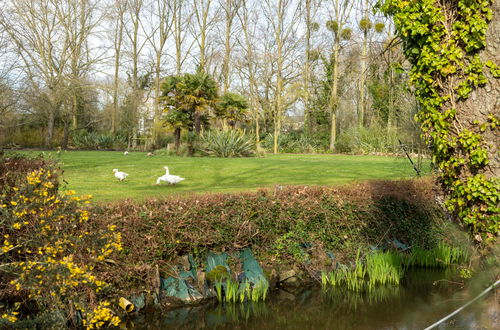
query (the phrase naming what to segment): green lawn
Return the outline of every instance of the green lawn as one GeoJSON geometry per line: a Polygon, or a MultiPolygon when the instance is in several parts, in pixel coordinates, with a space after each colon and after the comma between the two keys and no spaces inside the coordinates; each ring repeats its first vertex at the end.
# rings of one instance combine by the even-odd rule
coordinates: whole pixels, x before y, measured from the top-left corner
{"type": "MultiPolygon", "coordinates": [[[[144,152],[132,152],[126,156],[121,152],[87,151],[61,152],[60,158],[64,172],[63,178],[68,184],[62,188],[76,190],[77,194],[92,194],[97,201],[109,201],[127,198],[138,199],[176,194],[211,192],[227,192],[255,190],[261,187],[268,187],[276,185],[323,185],[348,183],[356,180],[412,178],[416,175],[407,158],[368,156],[332,155],[299,155],[295,154],[267,155],[262,158],[196,158],[156,155],[148,158],[144,152]],[[171,186],[164,184],[156,186],[156,178],[164,174],[163,166],[169,166],[171,174],[178,175],[187,179],[176,186],[171,186]],[[130,174],[125,181],[119,182],[111,172],[115,168],[130,174]]],[[[427,163],[425,169],[429,168],[427,163]]],[[[51,154],[56,158],[55,153],[51,154]]]]}

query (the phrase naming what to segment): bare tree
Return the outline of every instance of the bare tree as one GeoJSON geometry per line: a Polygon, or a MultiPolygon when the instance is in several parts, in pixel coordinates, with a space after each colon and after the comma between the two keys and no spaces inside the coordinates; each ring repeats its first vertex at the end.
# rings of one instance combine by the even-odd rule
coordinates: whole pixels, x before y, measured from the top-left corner
{"type": "Polygon", "coordinates": [[[47,105],[44,110],[47,123],[47,129],[45,139],[45,146],[51,148],[56,116],[63,103],[63,95],[65,91],[65,71],[70,64],[71,50],[71,44],[70,39],[63,29],[58,12],[61,8],[61,2],[56,0],[18,0],[6,2],[4,9],[0,14],[0,24],[5,30],[9,37],[10,41],[14,44],[23,63],[23,69],[27,78],[32,86],[42,91],[46,96],[47,105]]]}
{"type": "Polygon", "coordinates": [[[152,131],[153,145],[158,145],[158,133],[160,122],[160,87],[163,59],[164,59],[163,54],[167,41],[173,31],[173,26],[174,22],[173,17],[173,10],[176,8],[171,6],[173,5],[163,0],[155,0],[150,7],[151,20],[150,24],[152,29],[148,39],[152,48],[154,55],[154,114],[152,131]]]}
{"type": "Polygon", "coordinates": [[[282,122],[286,109],[284,99],[284,95],[287,81],[291,81],[292,76],[287,75],[290,70],[293,66],[293,56],[298,44],[297,31],[301,9],[300,2],[295,3],[291,0],[278,0],[274,2],[270,0],[266,0],[263,4],[265,17],[270,26],[272,34],[274,38],[275,48],[276,71],[275,86],[275,101],[273,107],[273,119],[274,133],[273,150],[276,155],[278,152],[278,139],[281,132],[282,122]]]}
{"type": "Polygon", "coordinates": [[[230,81],[230,70],[231,56],[232,44],[231,40],[233,28],[233,23],[236,16],[244,1],[240,0],[219,0],[222,2],[221,5],[224,11],[225,25],[225,32],[224,55],[222,72],[223,78],[223,93],[226,93],[229,89],[230,81]]]}
{"type": "Polygon", "coordinates": [[[206,65],[207,59],[207,38],[210,31],[212,29],[217,18],[216,12],[213,13],[212,0],[193,0],[193,8],[196,26],[193,27],[196,43],[198,44],[199,50],[198,66],[197,71],[207,71],[206,65]]]}
{"type": "Polygon", "coordinates": [[[330,143],[329,147],[330,151],[334,151],[337,132],[337,110],[339,102],[338,88],[339,80],[339,66],[340,62],[339,58],[341,46],[341,42],[344,37],[348,37],[343,32],[352,7],[352,2],[349,0],[332,0],[331,18],[333,18],[327,22],[327,27],[332,33],[333,38],[332,55],[332,63],[333,69],[331,83],[331,90],[328,103],[328,110],[331,119],[330,126],[330,143]]]}
{"type": "Polygon", "coordinates": [[[131,68],[129,77],[131,88],[131,95],[129,95],[128,112],[129,110],[128,133],[129,147],[135,148],[137,143],[138,126],[139,116],[139,108],[142,104],[143,90],[144,89],[141,85],[139,74],[139,67],[143,49],[147,42],[148,36],[143,34],[146,29],[144,26],[142,17],[145,4],[144,0],[127,0],[126,16],[128,20],[124,27],[125,32],[130,49],[128,53],[131,61],[131,68]]]}
{"type": "MultiPolygon", "coordinates": [[[[0,117],[3,122],[7,115],[9,113],[13,111],[17,102],[17,96],[15,98],[13,86],[15,82],[12,80],[13,76],[19,76],[14,73],[16,63],[18,59],[15,54],[10,53],[9,48],[9,39],[2,25],[0,25],[0,117]]],[[[0,126],[4,126],[3,125],[0,121],[0,126]]]]}
{"type": "Polygon", "coordinates": [[[118,103],[119,75],[120,69],[123,33],[124,21],[124,16],[126,8],[127,2],[120,0],[115,0],[114,5],[113,12],[115,16],[114,21],[114,37],[113,41],[114,59],[113,89],[113,105],[111,119],[111,132],[114,133],[117,131],[117,117],[119,104],[118,103]]]}
{"type": "Polygon", "coordinates": [[[95,47],[91,48],[89,40],[95,29],[101,22],[102,16],[98,15],[97,1],[85,0],[71,0],[62,2],[57,11],[64,32],[68,39],[69,45],[69,64],[66,82],[67,87],[70,98],[64,105],[65,110],[62,118],[64,122],[64,129],[63,140],[61,144],[63,148],[67,147],[70,132],[69,126],[74,130],[79,127],[78,119],[80,110],[84,108],[82,101],[86,89],[90,88],[87,84],[86,78],[92,67],[101,56],[95,47]]]}
{"type": "MultiPolygon", "coordinates": [[[[238,14],[242,29],[244,40],[238,42],[243,45],[244,53],[244,65],[248,74],[247,73],[246,81],[242,78],[242,82],[248,82],[249,90],[250,107],[254,118],[256,143],[257,151],[260,146],[260,130],[259,121],[261,116],[260,112],[259,91],[259,87],[256,75],[256,64],[257,66],[255,55],[255,40],[250,32],[251,24],[250,19],[250,15],[246,0],[241,0],[242,9],[238,14]]],[[[255,28],[256,24],[256,20],[254,20],[253,25],[255,28]]]]}
{"type": "Polygon", "coordinates": [[[312,34],[319,28],[319,24],[313,21],[313,15],[316,15],[320,4],[320,0],[305,0],[305,9],[303,14],[304,16],[305,26],[306,32],[304,37],[305,45],[305,57],[303,71],[303,88],[304,110],[304,127],[306,132],[310,134],[312,129],[311,116],[310,92],[311,84],[311,76],[312,72],[311,63],[314,57],[312,45],[312,34]]]}

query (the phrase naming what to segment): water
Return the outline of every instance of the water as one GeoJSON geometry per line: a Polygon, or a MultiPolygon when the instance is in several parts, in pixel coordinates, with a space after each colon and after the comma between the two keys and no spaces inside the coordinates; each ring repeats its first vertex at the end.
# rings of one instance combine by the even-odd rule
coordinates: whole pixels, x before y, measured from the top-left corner
{"type": "MultiPolygon", "coordinates": [[[[269,299],[264,303],[224,304],[213,303],[161,313],[144,313],[121,326],[128,329],[198,329],[205,328],[228,329],[423,329],[460,307],[480,293],[486,287],[485,281],[473,280],[466,287],[452,280],[455,276],[452,271],[420,270],[407,273],[399,287],[381,287],[369,295],[352,293],[338,288],[331,288],[325,292],[316,286],[298,289],[293,292],[285,290],[278,290],[272,293],[269,299]]],[[[439,327],[439,329],[500,329],[500,290],[493,291],[487,297],[470,306],[455,317],[439,327]]]]}

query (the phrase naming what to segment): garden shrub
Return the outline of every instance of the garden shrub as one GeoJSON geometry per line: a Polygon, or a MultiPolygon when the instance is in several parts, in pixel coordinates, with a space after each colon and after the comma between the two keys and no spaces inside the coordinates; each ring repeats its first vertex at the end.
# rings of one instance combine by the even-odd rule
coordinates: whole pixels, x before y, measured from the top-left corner
{"type": "Polygon", "coordinates": [[[218,157],[244,157],[253,156],[255,153],[255,144],[253,136],[248,134],[244,131],[240,130],[211,130],[203,133],[200,138],[202,145],[202,149],[206,154],[218,157]]]}
{"type": "Polygon", "coordinates": [[[63,326],[69,322],[76,326],[78,314],[82,317],[82,324],[88,328],[96,328],[108,325],[117,325],[119,319],[109,307],[110,303],[102,299],[102,291],[108,288],[102,277],[103,262],[115,252],[121,250],[121,234],[115,230],[115,225],[103,226],[91,221],[88,205],[90,196],[77,198],[72,191],[58,193],[58,169],[43,159],[25,159],[17,157],[0,159],[0,182],[2,186],[0,194],[0,234],[1,238],[0,263],[0,296],[2,303],[0,307],[0,328],[19,320],[20,326],[35,314],[40,318],[49,318],[63,326]]]}

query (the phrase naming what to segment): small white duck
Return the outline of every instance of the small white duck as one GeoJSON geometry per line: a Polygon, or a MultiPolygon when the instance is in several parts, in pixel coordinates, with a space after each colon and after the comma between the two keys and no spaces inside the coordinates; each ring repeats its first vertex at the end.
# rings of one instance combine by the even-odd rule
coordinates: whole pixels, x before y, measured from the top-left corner
{"type": "Polygon", "coordinates": [[[130,153],[127,151],[125,151],[124,154],[126,156],[130,153]]]}
{"type": "Polygon", "coordinates": [[[157,186],[161,181],[169,183],[174,185],[185,179],[179,176],[175,175],[171,175],[169,174],[169,170],[167,166],[165,166],[164,169],[166,170],[166,174],[158,178],[156,182],[157,186]]]}
{"type": "Polygon", "coordinates": [[[113,172],[115,176],[119,181],[123,181],[128,175],[127,173],[116,170],[118,169],[113,169],[113,172]]]}

